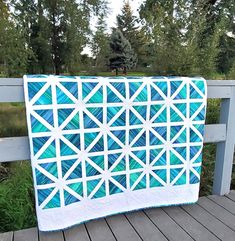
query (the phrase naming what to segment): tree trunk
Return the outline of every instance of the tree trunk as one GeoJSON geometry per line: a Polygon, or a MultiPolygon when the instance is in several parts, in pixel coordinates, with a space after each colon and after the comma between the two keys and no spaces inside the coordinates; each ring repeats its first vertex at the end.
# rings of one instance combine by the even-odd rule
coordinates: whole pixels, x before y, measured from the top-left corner
{"type": "Polygon", "coordinates": [[[127,67],[124,67],[123,70],[123,74],[126,75],[127,75],[127,67]]]}
{"type": "Polygon", "coordinates": [[[114,69],[116,70],[116,76],[118,76],[118,68],[114,69]]]}

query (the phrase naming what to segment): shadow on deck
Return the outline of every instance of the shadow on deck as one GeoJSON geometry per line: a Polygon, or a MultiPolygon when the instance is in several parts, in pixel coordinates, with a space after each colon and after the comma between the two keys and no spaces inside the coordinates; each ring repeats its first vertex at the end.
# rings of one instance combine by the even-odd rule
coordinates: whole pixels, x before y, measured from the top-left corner
{"type": "Polygon", "coordinates": [[[0,234],[0,241],[116,241],[160,241],[165,240],[175,241],[198,240],[204,241],[211,240],[235,241],[235,191],[231,190],[229,195],[221,196],[214,195],[200,198],[197,204],[190,205],[145,209],[145,210],[116,215],[88,222],[60,232],[40,232],[35,228],[0,234]]]}

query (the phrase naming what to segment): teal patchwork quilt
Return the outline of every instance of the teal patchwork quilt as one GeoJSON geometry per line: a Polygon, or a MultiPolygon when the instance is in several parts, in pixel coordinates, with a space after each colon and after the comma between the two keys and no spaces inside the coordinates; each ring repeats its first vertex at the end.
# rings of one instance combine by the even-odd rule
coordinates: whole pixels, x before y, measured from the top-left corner
{"type": "Polygon", "coordinates": [[[145,208],[197,202],[198,197],[201,167],[206,105],[206,84],[204,79],[200,78],[174,77],[117,77],[83,77],[44,75],[29,75],[24,77],[24,86],[28,128],[31,153],[31,159],[34,181],[37,217],[39,229],[43,231],[50,231],[63,229],[90,220],[115,214],[145,208]]]}

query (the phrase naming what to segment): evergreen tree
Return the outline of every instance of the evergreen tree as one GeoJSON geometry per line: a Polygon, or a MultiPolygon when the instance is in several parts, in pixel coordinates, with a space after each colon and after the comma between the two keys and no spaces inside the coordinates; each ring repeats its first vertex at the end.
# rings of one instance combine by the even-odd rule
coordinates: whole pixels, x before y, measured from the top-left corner
{"type": "Polygon", "coordinates": [[[130,43],[137,56],[138,60],[138,65],[144,65],[145,61],[146,52],[146,48],[149,43],[149,39],[144,28],[144,27],[139,24],[139,19],[135,16],[133,14],[129,0],[126,0],[124,3],[121,14],[120,13],[117,17],[117,28],[121,31],[124,36],[130,43]]]}
{"type": "Polygon", "coordinates": [[[115,69],[116,71],[116,75],[118,75],[118,69],[121,68],[123,69],[123,73],[126,74],[127,70],[132,68],[136,66],[137,59],[135,54],[129,42],[123,35],[121,31],[117,29],[113,29],[111,36],[110,41],[111,54],[109,60],[110,64],[109,65],[111,69],[115,69]]]}
{"type": "Polygon", "coordinates": [[[159,74],[185,75],[200,74],[206,76],[214,73],[216,65],[216,59],[219,53],[218,49],[219,39],[223,30],[222,21],[217,22],[211,31],[206,35],[207,30],[208,13],[207,8],[205,8],[202,0],[197,1],[175,0],[160,0],[156,1],[152,0],[147,0],[141,7],[140,16],[145,21],[148,28],[153,37],[153,49],[154,55],[152,61],[152,65],[155,71],[157,70],[159,74]]]}
{"type": "Polygon", "coordinates": [[[98,19],[96,30],[92,37],[91,48],[93,55],[95,63],[95,67],[101,69],[108,65],[108,57],[110,52],[109,45],[109,37],[107,33],[106,21],[105,16],[104,14],[101,14],[98,19]]]}

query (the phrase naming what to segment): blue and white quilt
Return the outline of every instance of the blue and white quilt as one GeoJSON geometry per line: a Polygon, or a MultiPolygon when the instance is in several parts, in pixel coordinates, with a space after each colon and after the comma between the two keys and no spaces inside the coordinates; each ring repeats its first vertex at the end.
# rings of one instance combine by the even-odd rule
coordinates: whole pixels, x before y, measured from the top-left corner
{"type": "Polygon", "coordinates": [[[206,105],[206,84],[204,79],[198,78],[176,77],[172,78],[160,77],[112,77],[108,78],[98,77],[75,77],[47,75],[24,76],[24,86],[29,138],[31,151],[31,160],[34,180],[37,216],[39,229],[45,231],[60,230],[90,220],[110,215],[138,209],[197,202],[198,197],[202,155],[203,139],[206,105]]]}

